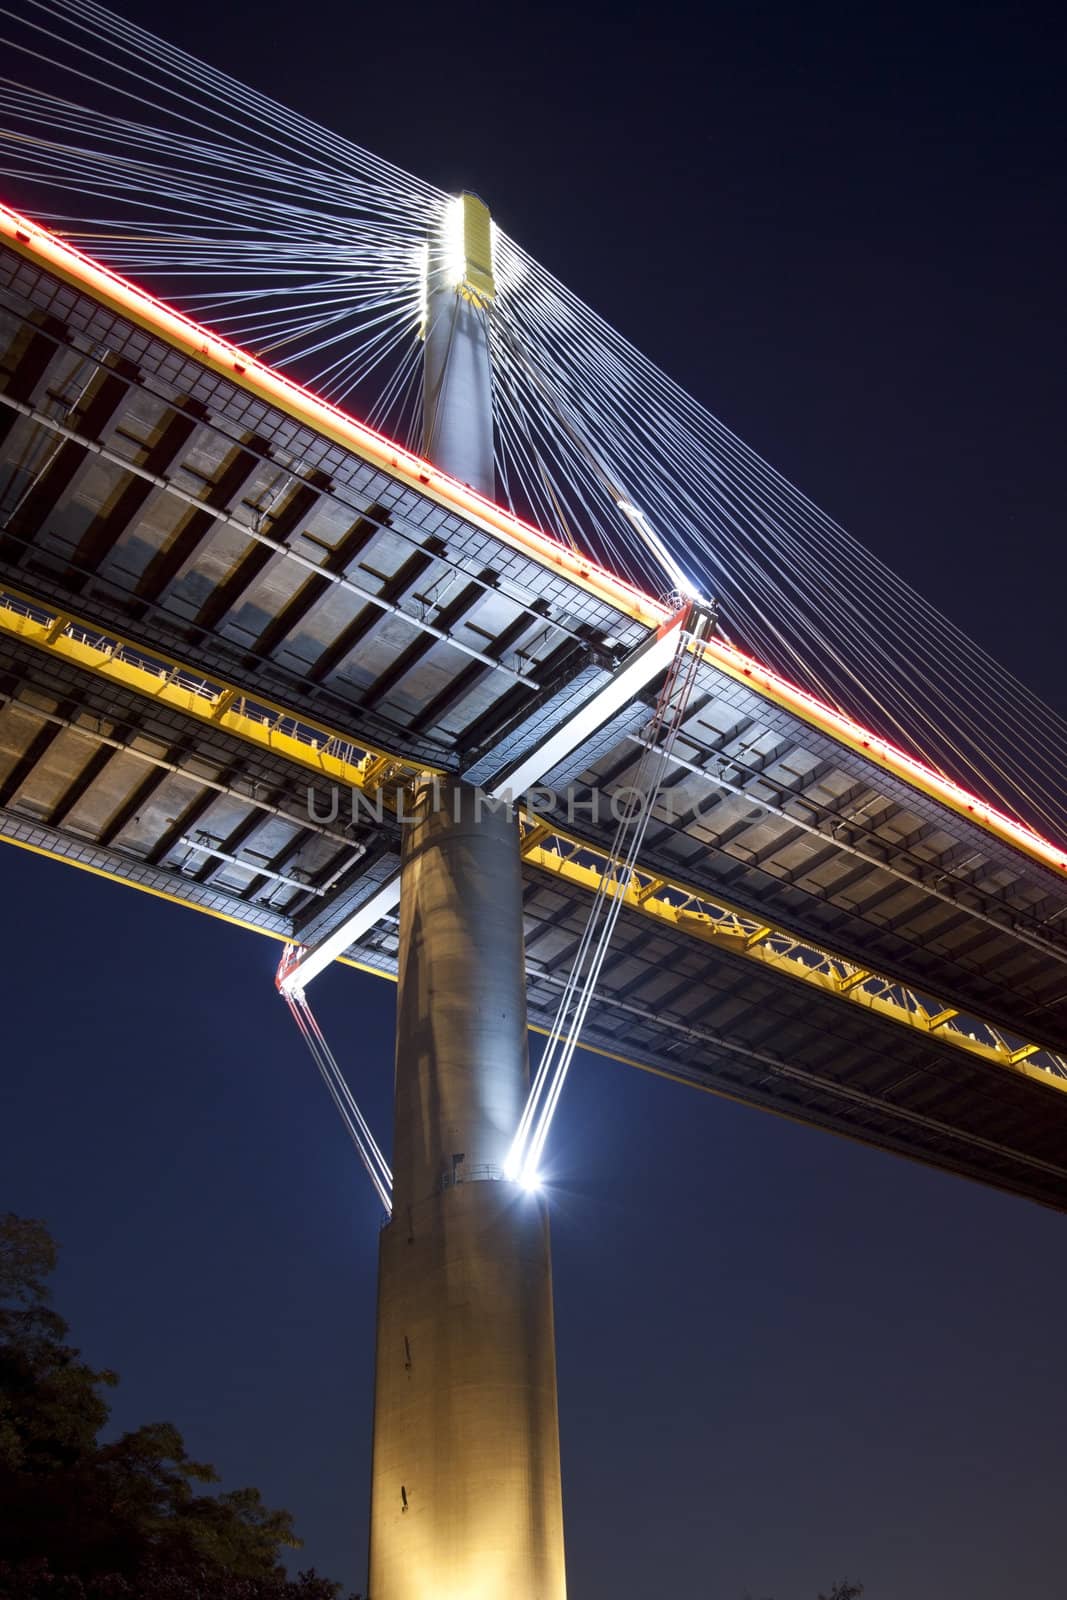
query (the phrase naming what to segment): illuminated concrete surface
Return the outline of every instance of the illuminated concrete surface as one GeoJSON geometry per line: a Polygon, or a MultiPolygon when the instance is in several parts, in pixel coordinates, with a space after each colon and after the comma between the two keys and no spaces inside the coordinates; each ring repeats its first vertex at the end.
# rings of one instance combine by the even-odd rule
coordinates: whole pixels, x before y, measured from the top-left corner
{"type": "Polygon", "coordinates": [[[516,827],[503,810],[491,813],[468,786],[429,784],[420,792],[417,822],[405,832],[400,934],[393,1220],[381,1234],[370,1568],[372,1600],[508,1596],[520,1600],[562,1600],[565,1579],[549,1238],[543,1201],[500,1176],[529,1079],[522,934],[522,886],[516,827]]]}

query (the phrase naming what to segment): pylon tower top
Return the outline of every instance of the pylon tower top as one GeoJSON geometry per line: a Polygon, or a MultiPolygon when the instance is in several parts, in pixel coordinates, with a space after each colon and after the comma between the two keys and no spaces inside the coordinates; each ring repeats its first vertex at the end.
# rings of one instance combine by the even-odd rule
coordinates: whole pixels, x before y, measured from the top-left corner
{"type": "Polygon", "coordinates": [[[494,262],[493,224],[489,209],[477,195],[465,190],[451,202],[444,222],[445,269],[450,285],[467,298],[481,303],[492,302],[496,295],[494,262]]]}

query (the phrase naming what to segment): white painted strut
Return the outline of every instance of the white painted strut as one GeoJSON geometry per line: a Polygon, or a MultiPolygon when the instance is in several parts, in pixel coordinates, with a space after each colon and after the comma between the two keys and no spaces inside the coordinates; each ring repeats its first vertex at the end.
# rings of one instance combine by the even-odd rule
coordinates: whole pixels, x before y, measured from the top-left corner
{"type": "MultiPolygon", "coordinates": [[[[514,802],[568,756],[667,669],[677,651],[679,632],[690,612],[687,606],[633,652],[603,687],[539,745],[491,782],[485,792],[491,798],[514,802]]],[[[400,904],[400,875],[399,871],[321,942],[300,954],[280,981],[284,993],[307,986],[314,977],[400,904]]]]}

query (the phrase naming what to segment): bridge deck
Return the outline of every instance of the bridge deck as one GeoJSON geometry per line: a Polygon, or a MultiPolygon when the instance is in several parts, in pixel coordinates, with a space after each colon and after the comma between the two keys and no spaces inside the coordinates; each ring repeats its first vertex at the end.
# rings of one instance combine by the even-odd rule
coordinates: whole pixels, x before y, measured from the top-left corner
{"type": "MultiPolygon", "coordinates": [[[[377,822],[370,809],[416,767],[435,767],[484,782],[588,696],[653,627],[663,611],[544,541],[542,550],[432,479],[347,446],[283,395],[269,397],[111,305],[105,292],[61,274],[18,238],[0,253],[0,827],[3,837],[278,937],[310,942],[336,924],[395,867],[399,830],[388,804],[377,822]],[[369,801],[356,816],[331,816],[330,783],[354,785],[369,801]],[[318,794],[317,822],[308,816],[308,783],[318,794]]],[[[1021,845],[982,811],[886,767],[879,751],[713,655],[704,660],[663,802],[647,836],[640,895],[624,913],[586,1036],[590,1044],[618,1056],[1067,1208],[1067,1101],[1051,1051],[1067,1050],[1067,882],[1057,850],[1021,845]],[[864,981],[870,972],[887,981],[883,999],[864,981]]],[[[549,1023],[611,827],[581,809],[569,822],[561,805],[526,832],[530,1020],[549,1023]]],[[[627,782],[650,709],[635,701],[545,780],[583,802],[627,782]]],[[[349,960],[389,972],[396,930],[385,920],[348,952],[349,960]]]]}

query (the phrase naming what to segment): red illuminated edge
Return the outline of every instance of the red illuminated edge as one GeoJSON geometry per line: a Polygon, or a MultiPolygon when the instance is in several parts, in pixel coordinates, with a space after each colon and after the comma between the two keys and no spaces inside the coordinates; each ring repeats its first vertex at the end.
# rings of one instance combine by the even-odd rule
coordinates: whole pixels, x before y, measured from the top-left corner
{"type": "MultiPolygon", "coordinates": [[[[573,582],[647,627],[660,628],[669,618],[668,607],[483,496],[189,318],[0,202],[0,236],[68,281],[86,289],[143,328],[165,338],[238,385],[275,404],[377,466],[541,563],[564,572],[573,582]]],[[[712,639],[701,646],[706,658],[731,677],[774,702],[1045,865],[1067,875],[1067,852],[789,681],[722,639],[712,639]]]]}

